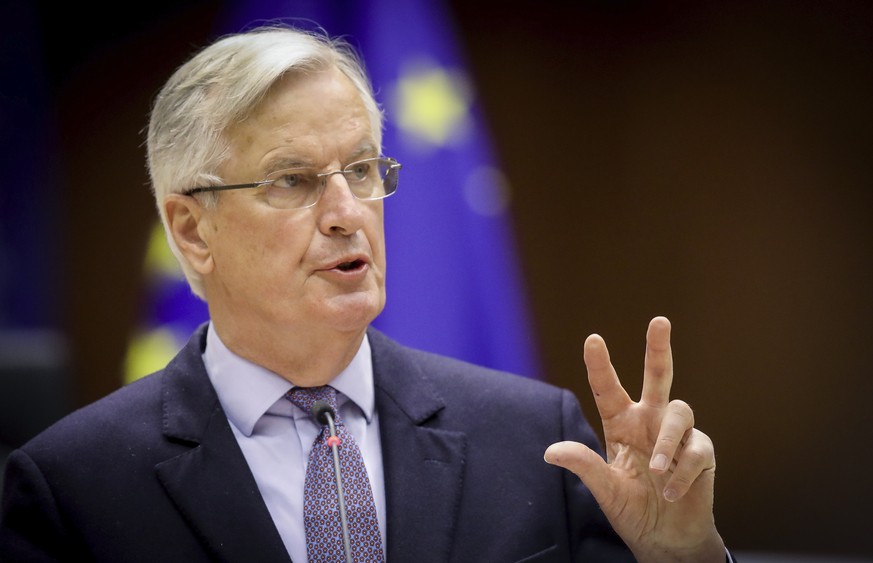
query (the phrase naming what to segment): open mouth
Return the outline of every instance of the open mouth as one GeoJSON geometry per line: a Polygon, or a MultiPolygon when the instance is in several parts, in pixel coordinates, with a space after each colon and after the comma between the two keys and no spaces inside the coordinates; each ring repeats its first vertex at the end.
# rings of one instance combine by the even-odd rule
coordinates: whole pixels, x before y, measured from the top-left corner
{"type": "Polygon", "coordinates": [[[360,268],[364,266],[364,262],[361,260],[354,260],[352,261],[344,262],[337,265],[336,268],[343,272],[352,271],[360,268]]]}

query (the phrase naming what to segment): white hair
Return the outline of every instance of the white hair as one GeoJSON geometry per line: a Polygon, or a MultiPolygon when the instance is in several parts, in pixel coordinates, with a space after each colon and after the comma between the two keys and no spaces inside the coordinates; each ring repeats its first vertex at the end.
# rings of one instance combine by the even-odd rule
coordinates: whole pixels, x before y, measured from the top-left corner
{"type": "MultiPolygon", "coordinates": [[[[180,264],[193,293],[205,299],[203,281],[180,252],[171,234],[163,204],[168,194],[185,192],[195,187],[223,183],[217,172],[230,155],[230,145],[224,133],[228,128],[244,119],[257,105],[274,84],[287,73],[314,71],[335,67],[351,80],[359,92],[370,119],[377,146],[381,146],[383,115],[374,97],[373,91],[362,62],[349,44],[341,39],[287,27],[269,26],[222,38],[198,53],[174,73],[159,93],[152,108],[147,136],[148,164],[152,188],[170,248],[180,264]]],[[[205,204],[215,203],[214,194],[206,194],[205,204]]]]}

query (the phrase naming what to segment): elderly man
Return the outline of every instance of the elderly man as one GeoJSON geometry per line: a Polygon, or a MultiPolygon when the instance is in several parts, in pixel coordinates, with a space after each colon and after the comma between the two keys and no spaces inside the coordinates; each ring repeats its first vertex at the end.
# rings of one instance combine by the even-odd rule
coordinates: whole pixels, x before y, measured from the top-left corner
{"type": "Polygon", "coordinates": [[[384,306],[386,265],[382,200],[396,190],[400,164],[381,154],[381,115],[363,69],[343,42],[290,29],[262,29],[221,39],[180,68],[163,88],[153,108],[148,137],[149,162],[157,204],[171,244],[195,293],[207,300],[211,319],[167,367],[67,417],[10,456],[3,499],[0,552],[8,560],[175,561],[463,561],[725,561],[726,553],[712,516],[714,453],[710,440],[694,428],[692,411],[681,401],[669,401],[672,373],[668,320],[659,317],[650,323],[641,402],[632,402],[618,381],[602,339],[593,335],[585,342],[585,361],[605,432],[607,462],[599,455],[597,441],[570,392],[403,347],[368,326],[384,306]]]}

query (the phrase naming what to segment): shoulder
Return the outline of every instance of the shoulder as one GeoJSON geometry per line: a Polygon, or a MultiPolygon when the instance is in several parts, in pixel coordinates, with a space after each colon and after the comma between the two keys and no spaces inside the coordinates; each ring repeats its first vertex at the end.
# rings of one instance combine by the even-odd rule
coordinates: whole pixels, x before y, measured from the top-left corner
{"type": "Polygon", "coordinates": [[[104,456],[119,450],[145,448],[150,444],[160,443],[164,430],[168,397],[183,394],[213,396],[200,355],[202,332],[198,331],[172,361],[163,369],[126,385],[98,400],[71,413],[54,424],[20,448],[34,459],[63,459],[65,453],[104,456]]]}
{"type": "Polygon", "coordinates": [[[100,444],[106,445],[127,435],[146,432],[150,434],[160,433],[161,407],[161,383],[165,372],[161,371],[131,383],[100,399],[67,415],[25,444],[22,449],[32,457],[39,458],[44,454],[57,457],[62,450],[81,451],[84,446],[100,447],[100,444]],[[130,424],[133,420],[140,424],[130,424]]]}
{"type": "Polygon", "coordinates": [[[373,353],[374,368],[389,372],[399,369],[406,370],[404,377],[424,376],[441,386],[446,385],[459,390],[480,390],[507,394],[520,393],[551,397],[564,391],[548,383],[506,372],[477,365],[461,360],[405,346],[373,328],[368,333],[373,353]]]}
{"type": "MultiPolygon", "coordinates": [[[[529,428],[547,427],[553,431],[577,422],[586,427],[577,398],[569,391],[545,382],[473,364],[448,357],[403,346],[382,333],[372,330],[369,334],[373,354],[374,372],[377,386],[382,388],[398,402],[407,405],[414,401],[439,402],[442,414],[462,423],[480,425],[483,418],[489,421],[525,421],[529,428]]],[[[586,432],[585,439],[592,437],[586,432]]]]}

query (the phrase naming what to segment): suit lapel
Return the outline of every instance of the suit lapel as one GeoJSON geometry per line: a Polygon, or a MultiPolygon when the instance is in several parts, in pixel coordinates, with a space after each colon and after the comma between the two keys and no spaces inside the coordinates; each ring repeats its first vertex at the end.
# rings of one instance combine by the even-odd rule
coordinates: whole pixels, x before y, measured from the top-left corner
{"type": "Polygon", "coordinates": [[[168,494],[215,559],[226,561],[239,561],[255,559],[259,561],[290,561],[286,551],[206,373],[200,356],[205,345],[205,330],[201,328],[165,371],[163,383],[163,417],[165,438],[170,441],[189,445],[191,450],[156,465],[157,476],[168,494]]]}
{"type": "Polygon", "coordinates": [[[372,349],[377,406],[380,422],[386,494],[387,526],[387,552],[389,561],[446,561],[450,558],[463,482],[466,450],[466,434],[440,428],[440,414],[445,405],[425,373],[406,350],[372,328],[369,334],[372,349]]]}
{"type": "MultiPolygon", "coordinates": [[[[168,441],[189,445],[189,451],[156,465],[156,473],[168,494],[215,560],[227,561],[255,560],[269,562],[290,560],[207,375],[200,356],[205,346],[205,331],[202,327],[165,370],[163,386],[164,435],[168,441]]],[[[420,366],[410,357],[408,351],[372,328],[369,333],[372,348],[377,407],[380,421],[387,508],[387,552],[389,561],[450,560],[464,476],[466,434],[441,428],[440,414],[445,404],[420,366]]]]}

